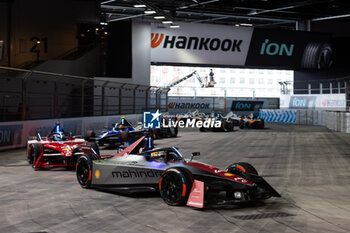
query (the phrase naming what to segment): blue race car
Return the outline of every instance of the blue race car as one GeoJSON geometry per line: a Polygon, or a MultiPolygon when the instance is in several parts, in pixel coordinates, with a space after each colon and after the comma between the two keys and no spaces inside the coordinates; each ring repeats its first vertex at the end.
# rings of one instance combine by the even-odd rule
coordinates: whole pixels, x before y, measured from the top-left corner
{"type": "Polygon", "coordinates": [[[125,117],[122,117],[121,122],[114,125],[113,128],[109,129],[106,131],[101,132],[96,138],[92,138],[90,139],[95,139],[98,143],[99,146],[103,146],[104,144],[115,145],[125,145],[125,142],[131,143],[131,144],[138,139],[143,136],[148,135],[148,132],[141,127],[143,126],[133,127],[132,124],[128,121],[127,121],[125,117]]]}

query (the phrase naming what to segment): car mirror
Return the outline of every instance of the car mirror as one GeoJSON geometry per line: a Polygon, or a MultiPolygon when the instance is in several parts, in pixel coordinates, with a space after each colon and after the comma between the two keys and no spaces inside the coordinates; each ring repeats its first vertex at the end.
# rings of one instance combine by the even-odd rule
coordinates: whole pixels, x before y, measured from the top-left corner
{"type": "Polygon", "coordinates": [[[194,156],[199,156],[200,154],[200,152],[192,152],[192,154],[190,158],[190,163],[192,161],[194,156]]]}
{"type": "Polygon", "coordinates": [[[37,140],[40,141],[42,140],[40,133],[37,133],[37,140]]]}

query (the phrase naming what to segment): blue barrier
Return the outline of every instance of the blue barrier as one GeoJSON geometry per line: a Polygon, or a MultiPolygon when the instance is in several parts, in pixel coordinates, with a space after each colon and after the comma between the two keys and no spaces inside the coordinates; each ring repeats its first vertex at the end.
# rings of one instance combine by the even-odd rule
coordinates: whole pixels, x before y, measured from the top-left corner
{"type": "Polygon", "coordinates": [[[296,123],[296,110],[265,110],[261,109],[259,114],[260,118],[264,119],[265,122],[279,122],[296,123]]]}

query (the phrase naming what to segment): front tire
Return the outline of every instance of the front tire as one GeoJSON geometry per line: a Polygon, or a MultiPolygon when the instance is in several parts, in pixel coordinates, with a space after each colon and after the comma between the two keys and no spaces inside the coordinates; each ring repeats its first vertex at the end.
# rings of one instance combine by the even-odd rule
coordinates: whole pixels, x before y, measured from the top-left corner
{"type": "Polygon", "coordinates": [[[227,172],[240,176],[244,178],[248,179],[250,178],[250,174],[257,175],[258,175],[258,173],[256,169],[251,164],[244,162],[240,162],[238,163],[234,163],[228,166],[227,168],[227,172]]]}
{"type": "Polygon", "coordinates": [[[99,155],[95,154],[90,154],[88,155],[83,155],[78,159],[76,167],[76,173],[77,179],[82,188],[91,188],[92,176],[93,160],[97,160],[102,158],[99,155]]]}
{"type": "Polygon", "coordinates": [[[191,191],[193,180],[191,173],[185,169],[181,168],[171,168],[166,170],[160,179],[159,185],[160,194],[166,204],[173,206],[177,206],[186,205],[189,195],[191,191]]]}
{"type": "Polygon", "coordinates": [[[34,168],[35,168],[35,164],[39,158],[43,151],[43,148],[41,144],[35,143],[33,144],[32,144],[29,155],[28,156],[28,163],[34,168]]]}

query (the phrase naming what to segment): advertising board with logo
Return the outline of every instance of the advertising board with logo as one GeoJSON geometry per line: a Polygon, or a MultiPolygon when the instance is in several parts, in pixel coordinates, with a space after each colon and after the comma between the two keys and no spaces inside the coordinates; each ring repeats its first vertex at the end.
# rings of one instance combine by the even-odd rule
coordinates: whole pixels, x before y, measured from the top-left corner
{"type": "Polygon", "coordinates": [[[151,62],[172,63],[208,64],[237,65],[244,66],[253,30],[252,28],[234,27],[230,27],[219,25],[180,23],[180,30],[176,30],[168,28],[157,28],[156,26],[152,26],[151,31],[151,62]]]}
{"type": "Polygon", "coordinates": [[[329,44],[331,38],[329,34],[304,32],[298,31],[291,31],[271,30],[258,28],[254,28],[251,42],[246,62],[246,65],[251,66],[272,66],[298,68],[313,68],[317,69],[328,68],[332,62],[331,58],[332,50],[329,44]]]}
{"type": "Polygon", "coordinates": [[[346,95],[344,94],[324,94],[320,95],[287,95],[281,96],[280,101],[280,108],[285,109],[287,108],[292,109],[316,109],[339,110],[345,110],[346,108],[346,95]]]}
{"type": "Polygon", "coordinates": [[[236,112],[237,111],[258,111],[263,107],[264,103],[264,101],[232,101],[231,110],[232,111],[236,112]]]}
{"type": "Polygon", "coordinates": [[[156,64],[172,63],[181,64],[199,64],[222,65],[251,66],[320,69],[330,67],[332,63],[332,50],[329,43],[331,39],[329,34],[322,33],[300,32],[283,30],[270,30],[258,28],[246,27],[236,27],[220,25],[180,23],[180,28],[176,30],[162,27],[160,28],[153,23],[151,27],[151,63],[156,64]]]}
{"type": "Polygon", "coordinates": [[[208,99],[183,99],[169,98],[168,105],[168,111],[170,114],[183,113],[191,112],[197,110],[200,112],[209,113],[211,113],[213,109],[212,106],[212,100],[208,99]]]}
{"type": "Polygon", "coordinates": [[[23,124],[14,124],[10,125],[1,125],[0,128],[0,147],[8,146],[13,145],[21,145],[21,139],[23,127],[23,124]]]}

